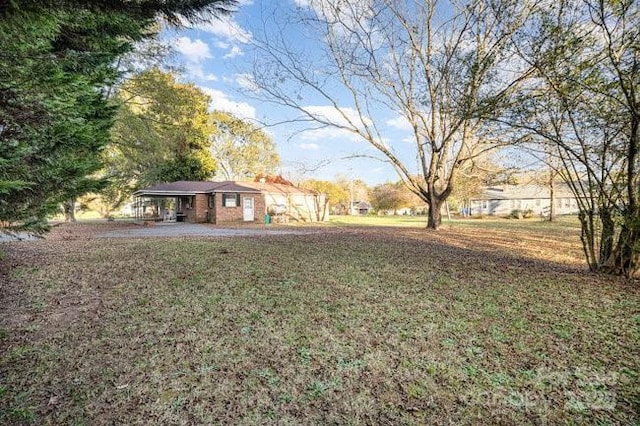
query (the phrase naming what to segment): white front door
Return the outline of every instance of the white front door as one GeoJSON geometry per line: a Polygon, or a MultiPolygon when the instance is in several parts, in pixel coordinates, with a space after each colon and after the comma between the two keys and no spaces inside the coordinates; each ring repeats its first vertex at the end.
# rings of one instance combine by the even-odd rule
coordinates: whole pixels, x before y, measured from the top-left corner
{"type": "Polygon", "coordinates": [[[243,220],[246,221],[254,221],[254,198],[246,197],[247,198],[243,198],[243,220]]]}

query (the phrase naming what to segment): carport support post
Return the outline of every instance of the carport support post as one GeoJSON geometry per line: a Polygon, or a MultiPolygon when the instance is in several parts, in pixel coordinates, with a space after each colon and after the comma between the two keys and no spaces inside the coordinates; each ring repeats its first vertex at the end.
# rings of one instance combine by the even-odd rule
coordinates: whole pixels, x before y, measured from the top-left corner
{"type": "Polygon", "coordinates": [[[141,214],[140,215],[141,204],[140,197],[136,195],[134,204],[135,210],[135,220],[138,221],[140,220],[141,214]]]}

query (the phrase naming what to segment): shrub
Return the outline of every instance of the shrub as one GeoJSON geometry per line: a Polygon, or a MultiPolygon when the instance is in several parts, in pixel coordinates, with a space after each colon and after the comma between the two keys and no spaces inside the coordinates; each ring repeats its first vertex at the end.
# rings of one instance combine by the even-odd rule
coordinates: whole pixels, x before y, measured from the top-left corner
{"type": "Polygon", "coordinates": [[[522,210],[520,209],[513,209],[506,218],[509,219],[525,219],[532,218],[534,214],[533,210],[531,209],[522,210]]]}
{"type": "Polygon", "coordinates": [[[509,219],[521,219],[523,218],[523,214],[522,210],[518,209],[513,209],[509,214],[507,217],[509,219]]]}

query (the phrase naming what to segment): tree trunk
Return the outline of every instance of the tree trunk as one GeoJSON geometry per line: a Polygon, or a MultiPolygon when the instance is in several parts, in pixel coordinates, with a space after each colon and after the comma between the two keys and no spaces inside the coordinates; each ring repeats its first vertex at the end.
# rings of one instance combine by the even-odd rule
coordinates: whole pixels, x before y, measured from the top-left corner
{"type": "Polygon", "coordinates": [[[605,263],[601,266],[600,271],[608,274],[625,276],[629,278],[636,276],[639,268],[640,258],[640,252],[637,250],[640,243],[639,239],[640,235],[637,223],[632,220],[624,224],[622,228],[615,248],[605,263]]]}
{"type": "Polygon", "coordinates": [[[433,199],[429,205],[428,216],[427,228],[429,229],[438,230],[441,224],[442,220],[441,209],[445,199],[433,199]]]}
{"type": "Polygon", "coordinates": [[[627,151],[627,171],[626,181],[627,197],[627,205],[623,215],[624,219],[615,249],[608,260],[603,266],[603,271],[610,274],[621,275],[631,278],[637,276],[640,268],[640,208],[638,204],[638,194],[637,161],[639,141],[638,136],[640,129],[640,117],[638,113],[638,102],[634,105],[634,112],[631,117],[631,134],[627,151]]]}
{"type": "Polygon", "coordinates": [[[64,210],[65,222],[70,223],[74,223],[76,222],[75,211],[75,206],[76,202],[75,199],[69,199],[71,200],[67,200],[64,204],[64,210]]]}
{"type": "Polygon", "coordinates": [[[605,206],[601,206],[599,214],[601,224],[599,258],[599,264],[602,265],[606,264],[612,256],[614,248],[615,228],[615,224],[610,209],[605,206]]]}
{"type": "Polygon", "coordinates": [[[554,175],[553,171],[550,171],[549,189],[550,191],[550,201],[549,220],[550,222],[554,222],[556,218],[555,192],[555,188],[554,175]]]}

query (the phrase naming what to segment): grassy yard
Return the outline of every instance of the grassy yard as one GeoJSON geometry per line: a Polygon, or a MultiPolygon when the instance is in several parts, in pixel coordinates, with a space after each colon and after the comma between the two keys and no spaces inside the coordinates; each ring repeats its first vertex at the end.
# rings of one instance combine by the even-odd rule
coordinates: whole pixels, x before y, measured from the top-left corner
{"type": "Polygon", "coordinates": [[[433,233],[412,226],[350,226],[338,223],[302,235],[216,239],[96,239],[93,233],[118,224],[61,226],[45,241],[1,244],[0,248],[0,423],[7,424],[522,424],[631,424],[640,422],[640,287],[638,283],[597,276],[583,270],[577,229],[570,220],[553,226],[538,221],[459,221],[433,233]]]}
{"type": "MultiPolygon", "coordinates": [[[[471,228],[492,229],[515,228],[533,230],[543,228],[551,232],[556,231],[578,230],[580,226],[577,217],[573,215],[561,216],[557,218],[556,222],[552,223],[545,221],[538,217],[529,219],[506,219],[501,217],[479,218],[460,218],[454,217],[450,220],[446,219],[446,214],[443,218],[442,229],[461,228],[471,228]]],[[[378,226],[401,227],[426,228],[427,216],[392,215],[386,216],[378,216],[374,215],[366,216],[337,216],[335,215],[330,217],[329,224],[335,226],[378,226]]]]}

